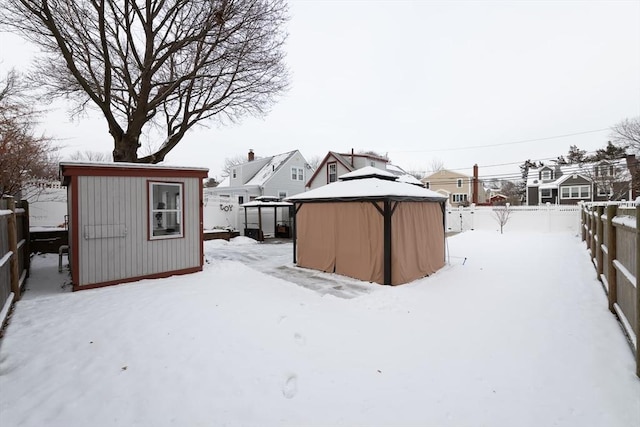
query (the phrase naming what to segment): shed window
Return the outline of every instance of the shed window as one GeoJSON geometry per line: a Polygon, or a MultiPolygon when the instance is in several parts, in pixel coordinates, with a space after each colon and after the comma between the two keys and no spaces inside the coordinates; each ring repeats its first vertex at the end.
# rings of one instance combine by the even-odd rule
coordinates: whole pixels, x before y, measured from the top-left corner
{"type": "Polygon", "coordinates": [[[149,182],[149,218],[150,240],[160,239],[184,237],[182,216],[183,208],[183,185],[179,183],[149,182]]]}

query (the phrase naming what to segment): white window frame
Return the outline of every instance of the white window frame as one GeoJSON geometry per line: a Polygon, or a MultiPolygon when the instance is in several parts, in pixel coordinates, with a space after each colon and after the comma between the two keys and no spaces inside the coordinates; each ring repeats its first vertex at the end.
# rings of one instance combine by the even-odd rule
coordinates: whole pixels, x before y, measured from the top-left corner
{"type": "Polygon", "coordinates": [[[237,169],[233,168],[232,171],[232,178],[234,178],[234,180],[237,176],[237,169]]]}
{"type": "Polygon", "coordinates": [[[327,165],[327,170],[328,174],[327,177],[328,183],[336,182],[337,180],[337,163],[330,163],[328,164],[327,165]],[[332,175],[335,176],[333,180],[331,179],[332,175]]]}
{"type": "Polygon", "coordinates": [[[148,236],[149,240],[159,240],[179,238],[184,238],[184,183],[178,182],[148,181],[148,236]],[[176,222],[175,225],[179,225],[179,231],[168,234],[163,233],[167,231],[164,222],[169,214],[174,214],[176,222]],[[165,191],[158,193],[160,199],[154,197],[154,190],[155,186],[174,187],[178,189],[177,194],[174,190],[173,192],[165,191]],[[175,196],[173,203],[169,203],[169,197],[175,196]],[[168,205],[176,205],[173,207],[165,207],[168,205]]]}
{"type": "Polygon", "coordinates": [[[605,188],[605,185],[596,184],[597,190],[597,195],[600,196],[611,196],[613,192],[612,192],[611,188],[605,188]]]}
{"type": "Polygon", "coordinates": [[[467,202],[468,200],[468,195],[465,193],[455,193],[453,194],[452,195],[452,199],[453,203],[460,203],[467,202]]]}
{"type": "Polygon", "coordinates": [[[295,167],[291,167],[291,180],[296,181],[304,181],[304,169],[302,168],[295,167]]]}
{"type": "Polygon", "coordinates": [[[552,171],[547,169],[548,170],[543,170],[541,174],[541,178],[543,181],[546,180],[551,180],[552,178],[552,171]]]}
{"type": "Polygon", "coordinates": [[[457,184],[457,188],[462,188],[463,186],[463,180],[462,178],[458,178],[456,184],[457,184]]]}
{"type": "Polygon", "coordinates": [[[591,185],[575,185],[573,186],[562,186],[560,192],[560,199],[587,199],[591,197],[591,185]],[[583,195],[583,190],[587,189],[586,190],[586,195],[583,195]]]}

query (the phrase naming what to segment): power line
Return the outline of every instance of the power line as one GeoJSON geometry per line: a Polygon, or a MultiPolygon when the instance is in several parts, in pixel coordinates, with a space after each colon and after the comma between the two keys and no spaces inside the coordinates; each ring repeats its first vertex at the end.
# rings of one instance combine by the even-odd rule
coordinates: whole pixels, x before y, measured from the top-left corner
{"type": "Polygon", "coordinates": [[[602,129],[592,130],[567,134],[553,136],[549,137],[515,141],[493,144],[451,148],[443,148],[424,150],[395,150],[389,152],[404,153],[425,153],[432,152],[455,151],[484,148],[489,148],[501,146],[520,144],[532,142],[536,142],[567,137],[600,132],[610,130],[609,128],[604,128],[602,129]]]}

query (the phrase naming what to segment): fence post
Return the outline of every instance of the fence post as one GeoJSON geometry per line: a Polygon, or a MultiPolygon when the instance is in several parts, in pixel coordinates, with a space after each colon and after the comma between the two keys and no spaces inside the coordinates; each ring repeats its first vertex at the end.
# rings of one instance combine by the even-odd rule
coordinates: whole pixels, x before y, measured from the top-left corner
{"type": "Polygon", "coordinates": [[[636,332],[637,330],[636,339],[636,375],[640,377],[640,301],[640,205],[636,204],[636,269],[635,273],[636,285],[635,292],[636,290],[636,332]]]}
{"type": "Polygon", "coordinates": [[[14,293],[14,301],[18,301],[20,297],[19,274],[19,261],[17,249],[17,227],[15,209],[15,202],[12,196],[3,196],[7,203],[7,209],[13,212],[8,217],[7,225],[8,231],[8,241],[9,249],[12,253],[12,255],[9,262],[11,291],[14,293]]]}
{"type": "Polygon", "coordinates": [[[607,275],[606,279],[608,284],[608,308],[614,315],[615,313],[614,305],[617,300],[617,271],[613,263],[617,256],[616,251],[617,240],[616,239],[616,228],[613,222],[614,217],[617,215],[617,205],[608,205],[606,209],[607,217],[608,238],[607,243],[608,254],[607,259],[607,275]]]}
{"type": "Polygon", "coordinates": [[[595,252],[597,276],[598,280],[602,280],[601,276],[603,272],[603,251],[602,246],[604,245],[603,238],[603,229],[604,227],[602,215],[604,211],[604,207],[599,205],[596,209],[596,237],[597,243],[595,248],[595,252]]]}
{"type": "Polygon", "coordinates": [[[25,240],[23,257],[24,261],[24,266],[26,273],[26,278],[29,278],[31,253],[30,248],[30,231],[29,233],[30,227],[29,204],[27,200],[21,200],[21,206],[24,210],[24,215],[21,222],[23,231],[22,235],[23,235],[25,240]]]}
{"type": "Polygon", "coordinates": [[[585,208],[584,204],[581,204],[580,207],[580,238],[584,243],[584,227],[586,224],[584,218],[584,212],[585,208]]]}

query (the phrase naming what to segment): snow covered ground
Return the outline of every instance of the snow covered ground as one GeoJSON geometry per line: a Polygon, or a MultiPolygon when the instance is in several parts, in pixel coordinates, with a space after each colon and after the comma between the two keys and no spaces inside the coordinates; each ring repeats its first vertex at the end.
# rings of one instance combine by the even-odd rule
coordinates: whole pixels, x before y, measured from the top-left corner
{"type": "Polygon", "coordinates": [[[370,426],[640,426],[640,381],[635,375],[634,358],[616,320],[606,309],[606,299],[583,246],[571,233],[466,232],[449,239],[450,264],[431,277],[393,288],[293,267],[290,243],[259,244],[244,238],[205,242],[207,263],[202,273],[71,293],[65,283],[69,276],[57,272],[57,256],[35,256],[28,291],[17,305],[5,337],[0,342],[0,424],[4,426],[370,426]]]}

